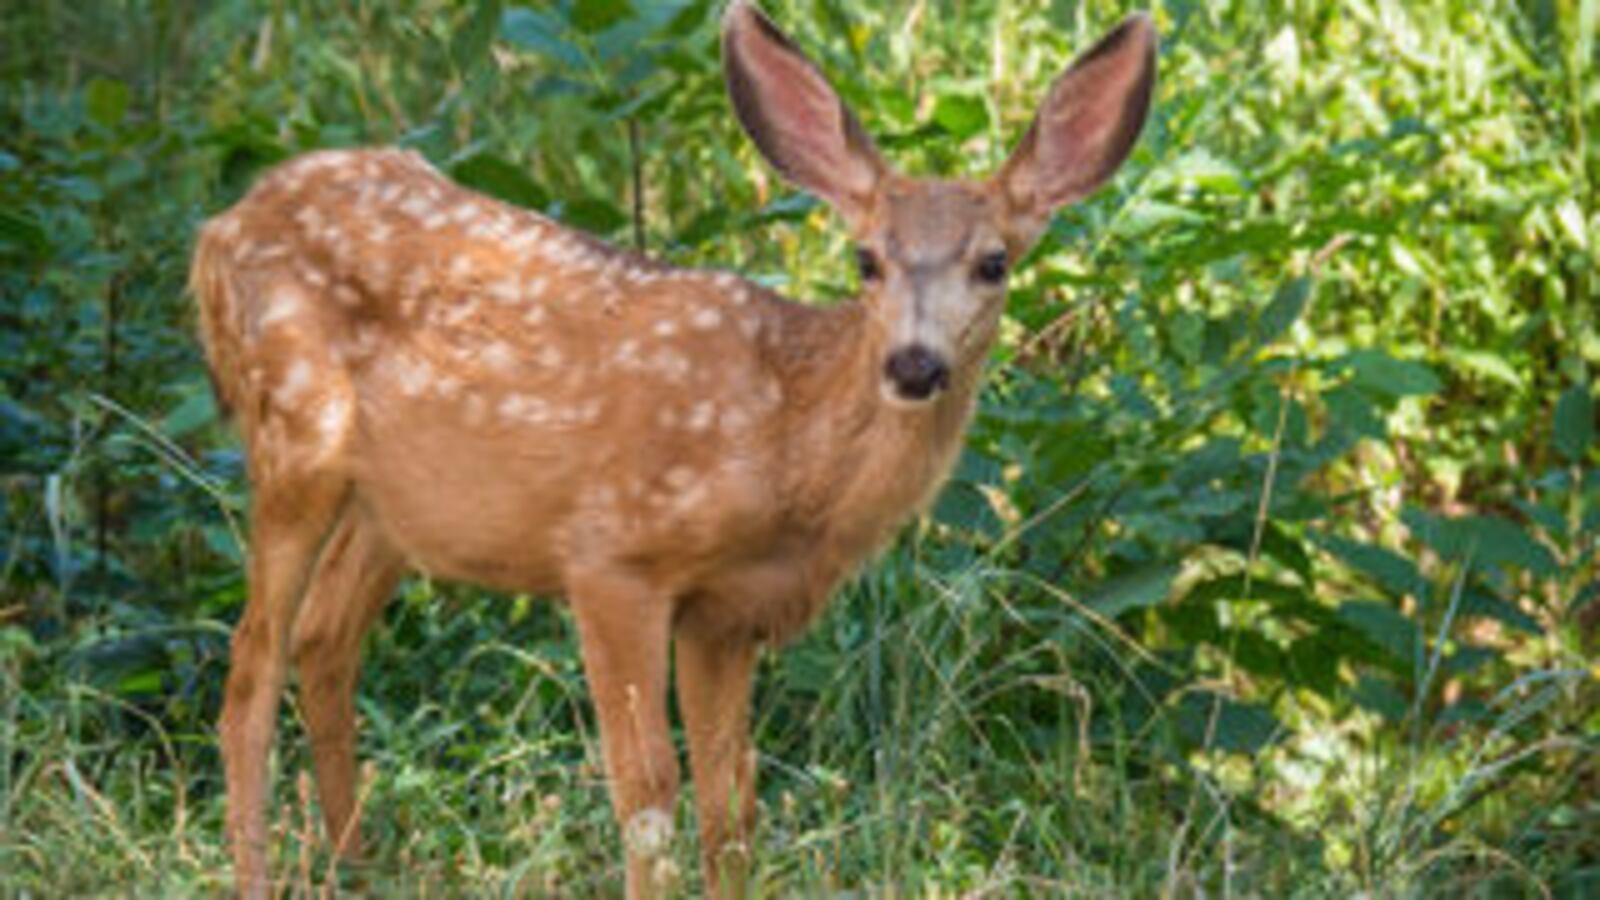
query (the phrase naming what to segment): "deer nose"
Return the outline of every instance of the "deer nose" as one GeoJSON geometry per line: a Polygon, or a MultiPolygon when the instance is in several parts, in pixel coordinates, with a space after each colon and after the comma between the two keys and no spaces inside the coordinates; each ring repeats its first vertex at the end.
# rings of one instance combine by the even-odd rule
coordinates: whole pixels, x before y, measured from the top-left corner
{"type": "Polygon", "coordinates": [[[939,355],[922,345],[914,344],[894,351],[886,360],[884,371],[885,376],[890,382],[901,399],[916,401],[926,400],[939,390],[946,388],[949,382],[949,367],[939,355]]]}

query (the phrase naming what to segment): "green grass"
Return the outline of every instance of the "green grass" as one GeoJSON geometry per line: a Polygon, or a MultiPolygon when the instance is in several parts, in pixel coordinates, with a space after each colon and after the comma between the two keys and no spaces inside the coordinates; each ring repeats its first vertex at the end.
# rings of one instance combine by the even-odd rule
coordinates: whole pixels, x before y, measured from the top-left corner
{"type": "MultiPolygon", "coordinates": [[[[982,410],[953,483],[932,511],[845,591],[806,637],[763,662],[755,702],[762,810],[756,880],[762,896],[1584,897],[1600,892],[1600,465],[1594,373],[1599,370],[1600,172],[1600,6],[1588,1],[1206,3],[1157,4],[1164,44],[1154,120],[1111,189],[1060,217],[1019,275],[982,410]]],[[[784,189],[736,131],[715,65],[714,11],[706,1],[512,7],[453,0],[227,0],[216,2],[42,2],[6,14],[0,50],[0,897],[208,895],[229,883],[214,721],[242,588],[239,526],[246,501],[236,440],[211,406],[182,285],[194,229],[278,157],[319,146],[402,142],[480,188],[627,242],[637,166],[648,246],[677,263],[730,266],[824,303],[849,293],[849,249],[829,213],[784,189]],[[654,36],[640,42],[590,27],[610,8],[654,36]]],[[[371,639],[360,697],[370,865],[339,877],[378,896],[606,896],[621,891],[620,852],[566,615],[547,603],[413,581],[371,639]]],[[[912,171],[974,174],[1001,160],[1060,64],[1126,11],[1121,4],[1005,0],[775,1],[765,4],[836,80],[891,156],[912,171]]],[[[302,774],[307,761],[292,699],[285,706],[273,819],[286,895],[317,895],[331,876],[302,774]]],[[[686,796],[677,859],[691,894],[699,877],[686,796]]]]}

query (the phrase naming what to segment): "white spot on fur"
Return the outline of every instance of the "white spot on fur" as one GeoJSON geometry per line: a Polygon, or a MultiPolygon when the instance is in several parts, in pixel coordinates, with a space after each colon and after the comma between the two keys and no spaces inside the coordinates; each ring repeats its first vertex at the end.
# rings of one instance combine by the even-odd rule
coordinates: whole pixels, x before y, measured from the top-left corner
{"type": "Polygon", "coordinates": [[[302,359],[294,362],[289,368],[274,393],[274,400],[280,406],[286,408],[293,407],[312,385],[312,368],[309,362],[302,359]]]}
{"type": "Polygon", "coordinates": [[[722,316],[716,309],[709,307],[704,307],[697,310],[691,318],[691,325],[696,329],[702,331],[710,331],[720,326],[722,322],[722,316]]]}
{"type": "Polygon", "coordinates": [[[237,237],[241,231],[242,225],[239,216],[230,214],[213,220],[208,229],[218,237],[224,240],[231,240],[237,237]]]}
{"type": "Polygon", "coordinates": [[[547,344],[540,349],[537,358],[537,362],[541,365],[548,368],[554,368],[561,365],[563,357],[559,349],[552,345],[547,344]]]}
{"type": "Polygon", "coordinates": [[[674,825],[670,814],[660,809],[648,808],[635,814],[628,820],[625,830],[625,839],[628,849],[635,855],[652,858],[666,854],[670,849],[674,834],[674,825]]]}
{"type": "Polygon", "coordinates": [[[639,350],[639,342],[635,339],[630,338],[624,340],[618,345],[613,357],[615,362],[619,367],[629,370],[636,369],[640,367],[639,350]]]}
{"type": "Polygon", "coordinates": [[[342,394],[335,394],[327,399],[322,407],[317,419],[317,428],[324,447],[331,448],[343,434],[350,410],[348,398],[342,394]]]}
{"type": "Polygon", "coordinates": [[[511,422],[519,421],[537,425],[545,422],[550,414],[548,404],[541,398],[519,393],[511,393],[503,397],[496,410],[502,419],[511,422]]]}
{"type": "Polygon", "coordinates": [[[656,323],[653,330],[655,334],[661,337],[670,337],[677,333],[678,327],[676,321],[669,319],[664,319],[656,323]]]}
{"type": "Polygon", "coordinates": [[[276,324],[296,317],[308,308],[306,294],[295,288],[281,287],[272,293],[268,306],[256,321],[257,328],[266,329],[276,324]]]}
{"type": "Polygon", "coordinates": [[[426,361],[403,352],[386,358],[389,370],[402,394],[409,397],[415,397],[421,395],[433,380],[432,366],[426,361]]]}
{"type": "Polygon", "coordinates": [[[514,369],[516,364],[516,355],[509,345],[501,341],[495,341],[484,347],[481,352],[481,357],[484,364],[493,369],[504,372],[514,369]]]}
{"type": "Polygon", "coordinates": [[[685,425],[690,431],[700,432],[707,430],[716,418],[716,406],[712,401],[702,400],[695,403],[686,418],[685,425]]]}

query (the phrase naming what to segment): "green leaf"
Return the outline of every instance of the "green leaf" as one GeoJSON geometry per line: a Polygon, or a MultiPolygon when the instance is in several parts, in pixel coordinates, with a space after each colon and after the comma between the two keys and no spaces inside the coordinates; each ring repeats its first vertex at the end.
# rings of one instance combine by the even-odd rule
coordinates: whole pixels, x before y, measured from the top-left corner
{"type": "Polygon", "coordinates": [[[1180,568],[1175,562],[1149,566],[1106,581],[1089,593],[1085,600],[1086,605],[1110,619],[1128,610],[1149,607],[1162,602],[1170,595],[1172,584],[1180,568]]]}
{"type": "Polygon", "coordinates": [[[988,127],[989,117],[986,105],[981,98],[958,94],[944,94],[937,99],[932,115],[933,119],[943,130],[963,141],[980,133],[988,127]]]}
{"type": "Polygon", "coordinates": [[[127,85],[120,81],[100,77],[96,77],[89,82],[85,90],[85,104],[89,115],[97,123],[106,127],[116,126],[125,116],[129,103],[130,93],[127,85]]]}
{"type": "Polygon", "coordinates": [[[31,256],[41,257],[47,254],[51,245],[49,238],[45,230],[31,215],[18,211],[0,209],[0,248],[8,244],[20,248],[31,256]]]}
{"type": "Polygon", "coordinates": [[[515,7],[504,12],[501,21],[501,35],[503,39],[518,47],[538,54],[573,69],[584,69],[588,63],[582,50],[565,40],[564,36],[567,30],[562,22],[550,13],[515,7]]]}
{"type": "Polygon", "coordinates": [[[455,33],[450,46],[451,57],[458,70],[465,72],[474,68],[488,58],[488,51],[502,18],[502,0],[476,0],[474,11],[466,23],[455,33]]]}
{"type": "Polygon", "coordinates": [[[572,24],[580,31],[591,34],[599,32],[634,14],[632,4],[627,0],[576,0],[571,15],[572,24]]]}
{"type": "Polygon", "coordinates": [[[601,199],[584,199],[567,205],[562,216],[563,221],[580,229],[599,235],[605,235],[616,231],[628,223],[628,217],[614,205],[601,199]]]}
{"type": "Polygon", "coordinates": [[[1559,572],[1559,565],[1549,550],[1520,525],[1497,516],[1475,515],[1454,518],[1439,516],[1409,505],[1402,513],[1402,519],[1422,541],[1446,559],[1461,561],[1470,560],[1475,568],[1486,568],[1503,565],[1525,570],[1541,577],[1555,577],[1559,572]]]}
{"type": "Polygon", "coordinates": [[[1496,381],[1515,389],[1522,389],[1525,378],[1503,357],[1490,351],[1466,349],[1453,349],[1446,351],[1446,359],[1452,366],[1473,374],[1496,381]]]}
{"type": "Polygon", "coordinates": [[[201,382],[188,391],[188,396],[168,414],[163,423],[162,430],[168,437],[176,438],[182,437],[214,421],[217,416],[213,395],[208,385],[201,382]]]}
{"type": "Polygon", "coordinates": [[[1579,463],[1584,459],[1594,439],[1595,425],[1595,413],[1592,399],[1587,389],[1580,386],[1574,386],[1563,392],[1556,405],[1553,426],[1553,444],[1556,450],[1570,462],[1579,463]]]}
{"type": "Polygon", "coordinates": [[[1211,692],[1193,691],[1184,694],[1178,704],[1175,717],[1179,731],[1186,740],[1195,746],[1238,753],[1254,754],[1274,742],[1282,732],[1279,722],[1267,707],[1260,704],[1239,702],[1211,692]]]}
{"type": "Polygon", "coordinates": [[[1489,618],[1532,635],[1539,635],[1542,631],[1538,621],[1515,605],[1499,597],[1480,591],[1468,590],[1463,593],[1459,613],[1463,617],[1471,616],[1489,618]]]}
{"type": "Polygon", "coordinates": [[[549,196],[522,168],[500,157],[485,152],[472,155],[452,165],[449,172],[457,181],[502,200],[527,208],[541,210],[549,205],[549,196]]]}
{"type": "Polygon", "coordinates": [[[1113,232],[1120,237],[1138,237],[1168,224],[1199,224],[1207,221],[1206,217],[1182,206],[1144,198],[1131,203],[1113,222],[1113,232]]]}
{"type": "Polygon", "coordinates": [[[1243,194],[1246,188],[1238,169],[1233,163],[1217,158],[1203,148],[1187,152],[1163,171],[1158,171],[1154,177],[1159,178],[1162,186],[1174,184],[1227,194],[1243,194]]]}
{"type": "Polygon", "coordinates": [[[1412,595],[1424,599],[1429,593],[1429,584],[1415,564],[1408,559],[1380,546],[1355,541],[1336,535],[1314,535],[1315,542],[1354,568],[1371,578],[1393,596],[1412,595]]]}
{"type": "Polygon", "coordinates": [[[1341,603],[1337,614],[1340,621],[1349,626],[1398,665],[1401,671],[1409,672],[1414,665],[1420,644],[1420,633],[1415,623],[1386,602],[1358,600],[1341,603]]]}
{"type": "Polygon", "coordinates": [[[147,694],[156,694],[161,692],[163,683],[162,673],[157,670],[145,670],[122,677],[117,683],[115,691],[125,696],[147,694]]]}
{"type": "Polygon", "coordinates": [[[1312,281],[1304,276],[1285,281],[1277,290],[1272,300],[1260,315],[1257,325],[1257,339],[1262,344],[1268,344],[1282,336],[1302,314],[1311,295],[1312,281]]]}
{"type": "Polygon", "coordinates": [[[1406,717],[1409,706],[1404,696],[1390,681],[1367,675],[1362,675],[1352,693],[1353,700],[1361,707],[1378,714],[1388,721],[1397,722],[1402,720],[1406,717]]]}
{"type": "Polygon", "coordinates": [[[1397,359],[1381,351],[1366,348],[1349,354],[1342,361],[1353,370],[1352,383],[1372,393],[1392,398],[1414,395],[1425,395],[1439,392],[1441,384],[1430,367],[1420,362],[1397,359]]]}
{"type": "Polygon", "coordinates": [[[233,564],[241,563],[244,557],[232,531],[220,524],[208,524],[202,528],[202,536],[206,545],[214,553],[233,564]]]}

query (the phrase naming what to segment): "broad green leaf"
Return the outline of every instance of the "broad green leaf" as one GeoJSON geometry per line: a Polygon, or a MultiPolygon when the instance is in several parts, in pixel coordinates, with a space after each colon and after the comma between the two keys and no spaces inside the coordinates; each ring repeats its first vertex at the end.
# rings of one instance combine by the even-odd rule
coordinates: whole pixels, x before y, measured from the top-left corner
{"type": "Polygon", "coordinates": [[[20,248],[30,255],[43,256],[47,253],[51,245],[46,231],[31,215],[18,211],[0,209],[0,248],[9,244],[20,248]]]}
{"type": "Polygon", "coordinates": [[[1390,681],[1369,675],[1362,675],[1352,693],[1352,698],[1361,707],[1378,714],[1390,722],[1399,722],[1406,717],[1409,706],[1405,697],[1390,681]]]}
{"type": "Polygon", "coordinates": [[[202,536],[207,547],[219,556],[233,564],[242,562],[243,556],[240,548],[232,532],[223,526],[215,524],[208,524],[201,529],[202,536]]]}
{"type": "Polygon", "coordinates": [[[1497,381],[1511,388],[1520,390],[1524,383],[1523,376],[1503,357],[1488,350],[1455,349],[1445,352],[1446,360],[1454,366],[1471,373],[1497,381]]]}
{"type": "Polygon", "coordinates": [[[1342,603],[1337,612],[1338,619],[1352,628],[1399,666],[1401,671],[1410,671],[1416,659],[1420,645],[1420,633],[1415,623],[1397,610],[1389,602],[1356,600],[1342,603]]]}
{"type": "Polygon", "coordinates": [[[161,428],[168,437],[177,438],[182,437],[215,420],[217,415],[213,395],[208,385],[200,384],[189,390],[186,398],[167,415],[161,428]]]}
{"type": "Polygon", "coordinates": [[[1257,323],[1257,341],[1262,344],[1268,344],[1282,336],[1302,314],[1311,295],[1312,281],[1304,276],[1288,280],[1280,285],[1272,300],[1262,312],[1257,323]]]}
{"type": "Polygon", "coordinates": [[[575,0],[571,14],[571,24],[581,31],[592,34],[601,31],[634,14],[633,5],[627,0],[575,0]]]}
{"type": "Polygon", "coordinates": [[[561,218],[568,224],[597,235],[605,235],[617,231],[629,222],[629,217],[614,205],[602,199],[585,199],[567,205],[561,218]]]}
{"type": "Polygon", "coordinates": [[[1108,618],[1113,618],[1129,610],[1149,607],[1161,603],[1170,595],[1173,582],[1179,570],[1179,565],[1175,563],[1152,564],[1133,572],[1110,579],[1093,590],[1084,598],[1086,605],[1108,618]]]}
{"type": "Polygon", "coordinates": [[[1592,399],[1587,389],[1575,385],[1564,392],[1557,402],[1553,424],[1553,444],[1556,450],[1570,462],[1577,463],[1584,459],[1594,439],[1595,423],[1595,411],[1592,399]]]}
{"type": "Polygon", "coordinates": [[[117,683],[115,691],[125,696],[143,694],[155,694],[161,692],[163,684],[162,671],[149,669],[122,677],[117,683]]]}
{"type": "Polygon", "coordinates": [[[533,10],[521,7],[515,7],[504,12],[501,21],[501,36],[514,45],[541,55],[573,69],[584,69],[587,64],[583,51],[565,39],[566,27],[553,13],[533,10]]]}
{"type": "Polygon", "coordinates": [[[116,126],[122,120],[128,108],[130,96],[129,88],[124,82],[97,76],[89,82],[85,90],[85,104],[90,117],[99,124],[106,127],[116,126]]]}
{"type": "Polygon", "coordinates": [[[549,198],[545,191],[520,167],[500,157],[485,152],[472,155],[452,165],[450,171],[452,177],[464,184],[505,201],[527,208],[541,210],[549,205],[549,198]]]}
{"type": "Polygon", "coordinates": [[[1113,222],[1113,231],[1120,237],[1138,237],[1168,224],[1199,224],[1207,221],[1206,217],[1182,206],[1144,198],[1131,204],[1113,222]]]}
{"type": "Polygon", "coordinates": [[[1233,163],[1218,158],[1203,147],[1186,153],[1168,167],[1152,176],[1160,179],[1162,186],[1171,183],[1226,194],[1241,194],[1246,189],[1238,169],[1233,163]]]}
{"type": "Polygon", "coordinates": [[[1462,617],[1471,616],[1490,618],[1506,625],[1534,635],[1542,633],[1539,621],[1531,616],[1515,605],[1489,593],[1469,589],[1463,593],[1459,613],[1462,617]]]}
{"type": "Polygon", "coordinates": [[[957,139],[964,140],[980,133],[988,126],[989,118],[986,105],[981,98],[958,94],[944,94],[937,99],[933,112],[933,119],[938,125],[957,139]]]}
{"type": "Polygon", "coordinates": [[[1352,383],[1370,392],[1393,398],[1414,395],[1426,395],[1438,392],[1441,386],[1437,377],[1429,366],[1420,362],[1397,359],[1379,350],[1365,349],[1348,354],[1343,361],[1353,372],[1352,383]]]}
{"type": "Polygon", "coordinates": [[[476,0],[474,11],[466,23],[455,32],[450,46],[451,56],[458,70],[465,72],[481,63],[488,58],[488,51],[502,18],[502,0],[476,0]]]}
{"type": "Polygon", "coordinates": [[[1174,716],[1180,732],[1188,742],[1198,747],[1252,755],[1274,742],[1282,732],[1282,726],[1266,706],[1254,703],[1245,703],[1205,691],[1184,693],[1174,716]]]}
{"type": "Polygon", "coordinates": [[[1317,543],[1349,565],[1370,577],[1393,596],[1412,595],[1420,599],[1428,596],[1430,585],[1412,561],[1378,545],[1358,542],[1337,535],[1323,534],[1312,536],[1317,543]]]}
{"type": "Polygon", "coordinates": [[[1554,577],[1559,571],[1558,564],[1548,549],[1520,525],[1499,517],[1484,515],[1476,515],[1453,518],[1439,516],[1409,505],[1402,513],[1402,518],[1419,539],[1445,558],[1457,561],[1471,561],[1475,567],[1484,568],[1501,565],[1509,565],[1542,577],[1554,577]]]}

